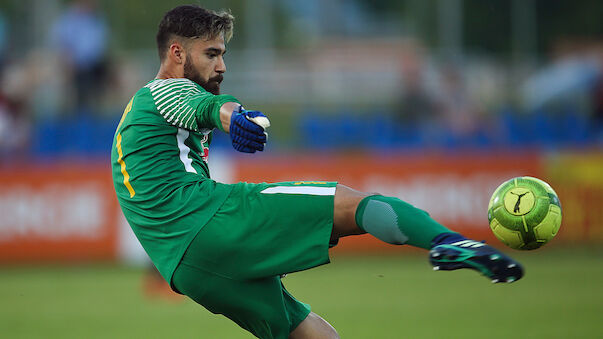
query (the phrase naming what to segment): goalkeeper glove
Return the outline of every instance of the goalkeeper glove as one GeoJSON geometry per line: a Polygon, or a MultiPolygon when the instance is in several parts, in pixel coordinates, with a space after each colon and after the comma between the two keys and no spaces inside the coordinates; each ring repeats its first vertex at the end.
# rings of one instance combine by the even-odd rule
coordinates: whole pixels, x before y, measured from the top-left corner
{"type": "Polygon", "coordinates": [[[267,138],[266,128],[270,126],[270,123],[268,119],[262,112],[256,111],[247,111],[241,105],[237,110],[233,111],[231,118],[230,131],[230,135],[233,147],[238,151],[248,153],[254,153],[257,151],[263,151],[267,138]]]}

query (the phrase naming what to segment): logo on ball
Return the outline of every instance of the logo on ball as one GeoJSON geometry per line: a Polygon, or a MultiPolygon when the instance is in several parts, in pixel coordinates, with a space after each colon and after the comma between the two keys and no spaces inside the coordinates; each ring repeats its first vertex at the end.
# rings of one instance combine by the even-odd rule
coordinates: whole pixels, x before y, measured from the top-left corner
{"type": "Polygon", "coordinates": [[[514,215],[524,215],[530,212],[534,206],[535,202],[534,195],[529,189],[517,187],[512,189],[508,191],[504,198],[504,206],[508,212],[514,215]]]}

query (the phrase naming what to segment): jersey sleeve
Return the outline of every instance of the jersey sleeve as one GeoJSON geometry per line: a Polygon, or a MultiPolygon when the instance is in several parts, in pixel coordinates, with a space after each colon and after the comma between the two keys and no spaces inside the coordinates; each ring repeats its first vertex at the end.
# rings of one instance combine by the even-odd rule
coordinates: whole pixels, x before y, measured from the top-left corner
{"type": "Polygon", "coordinates": [[[147,85],[150,90],[154,102],[160,115],[169,123],[177,127],[199,132],[204,129],[211,129],[216,128],[224,130],[220,120],[219,112],[222,105],[227,102],[239,102],[236,98],[230,95],[215,95],[208,92],[195,83],[187,79],[159,79],[147,85]]]}
{"type": "Polygon", "coordinates": [[[216,95],[206,92],[209,97],[206,96],[200,99],[196,111],[196,121],[201,128],[213,128],[215,127],[222,131],[224,131],[220,118],[220,109],[222,105],[228,102],[235,102],[241,104],[236,98],[230,95],[216,95]]]}

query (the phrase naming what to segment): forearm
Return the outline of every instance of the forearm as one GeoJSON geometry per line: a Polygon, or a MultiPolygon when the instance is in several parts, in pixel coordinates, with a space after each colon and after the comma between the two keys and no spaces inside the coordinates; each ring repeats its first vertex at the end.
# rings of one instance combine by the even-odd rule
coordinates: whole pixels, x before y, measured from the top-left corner
{"type": "Polygon", "coordinates": [[[229,133],[230,131],[231,116],[234,110],[239,109],[237,108],[241,105],[235,102],[227,102],[222,105],[220,109],[220,121],[225,132],[229,133]]]}

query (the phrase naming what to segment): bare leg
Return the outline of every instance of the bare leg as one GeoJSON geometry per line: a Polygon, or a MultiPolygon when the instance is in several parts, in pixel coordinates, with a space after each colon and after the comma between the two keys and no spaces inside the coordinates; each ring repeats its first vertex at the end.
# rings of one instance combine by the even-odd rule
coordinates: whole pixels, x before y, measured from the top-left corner
{"type": "Polygon", "coordinates": [[[300,324],[295,330],[290,333],[289,339],[338,339],[340,338],[335,329],[327,322],[322,318],[315,313],[311,312],[300,324]]]}
{"type": "Polygon", "coordinates": [[[355,218],[356,210],[361,200],[368,196],[376,194],[376,193],[369,194],[355,190],[338,183],[334,200],[334,224],[331,239],[334,240],[344,236],[361,234],[365,233],[357,226],[355,218]]]}

